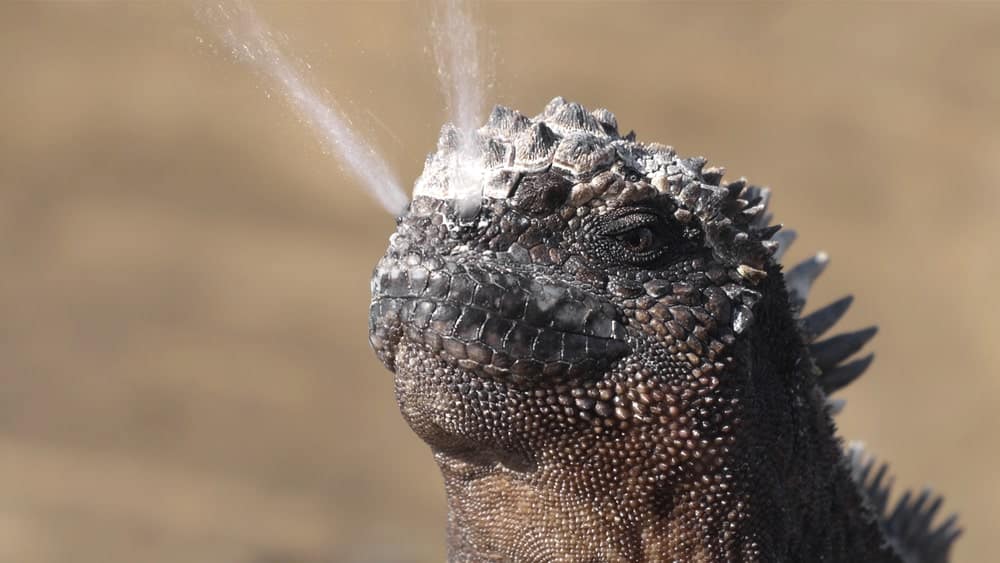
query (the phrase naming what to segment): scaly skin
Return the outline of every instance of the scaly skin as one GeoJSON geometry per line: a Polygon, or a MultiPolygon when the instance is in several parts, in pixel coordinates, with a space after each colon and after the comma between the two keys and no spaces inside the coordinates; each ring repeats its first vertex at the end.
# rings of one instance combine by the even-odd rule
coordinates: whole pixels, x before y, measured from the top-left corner
{"type": "Polygon", "coordinates": [[[619,137],[613,115],[603,109],[590,114],[557,98],[534,121],[500,107],[476,137],[479,156],[474,179],[455,172],[459,137],[447,128],[374,275],[370,333],[375,354],[394,372],[398,405],[413,430],[430,445],[444,477],[449,507],[448,535],[450,561],[684,561],[697,562],[904,561],[855,478],[835,434],[822,377],[837,372],[837,364],[866,341],[855,338],[820,362],[796,316],[802,295],[790,294],[773,255],[778,248],[764,214],[765,192],[740,181],[720,186],[721,170],[703,170],[704,160],[679,158],[670,148],[619,137]]]}

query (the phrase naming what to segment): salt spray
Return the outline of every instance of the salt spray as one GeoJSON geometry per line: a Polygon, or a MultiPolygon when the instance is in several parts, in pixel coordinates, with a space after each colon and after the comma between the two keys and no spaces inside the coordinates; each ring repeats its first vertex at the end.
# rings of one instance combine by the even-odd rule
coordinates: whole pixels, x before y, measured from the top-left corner
{"type": "Polygon", "coordinates": [[[467,8],[469,4],[460,0],[440,0],[433,5],[431,28],[438,76],[445,96],[451,122],[458,133],[458,150],[451,153],[451,159],[448,164],[447,195],[455,201],[459,211],[459,217],[471,220],[477,217],[482,195],[482,178],[483,172],[478,144],[476,142],[476,130],[481,122],[483,105],[483,79],[477,40],[478,31],[467,8]]]}
{"type": "Polygon", "coordinates": [[[298,66],[287,60],[275,43],[273,34],[259,18],[251,5],[239,0],[211,4],[198,11],[199,18],[217,30],[234,58],[251,66],[262,76],[272,82],[298,114],[316,133],[326,149],[338,158],[346,170],[353,174],[386,210],[395,215],[402,214],[408,202],[408,198],[400,183],[383,158],[359,135],[351,127],[349,122],[330,100],[325,99],[310,87],[299,71],[298,66]]]}

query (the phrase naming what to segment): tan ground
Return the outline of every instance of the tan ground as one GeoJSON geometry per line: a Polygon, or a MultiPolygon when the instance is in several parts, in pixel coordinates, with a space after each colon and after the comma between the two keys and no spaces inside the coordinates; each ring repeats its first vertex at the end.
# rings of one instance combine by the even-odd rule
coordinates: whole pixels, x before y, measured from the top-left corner
{"type": "MultiPolygon", "coordinates": [[[[243,68],[212,52],[210,31],[198,26],[187,4],[5,4],[0,7],[0,561],[18,563],[441,561],[444,501],[435,467],[396,413],[389,376],[369,353],[366,337],[368,277],[393,224],[318,148],[311,134],[243,68]]],[[[956,550],[957,562],[991,561],[1000,514],[998,257],[1000,200],[1000,4],[954,5],[744,6],[487,5],[483,15],[494,48],[497,86],[488,97],[533,113],[555,94],[616,111],[621,125],[774,187],[779,219],[800,229],[797,257],[822,247],[835,257],[817,292],[820,302],[853,291],[858,299],[847,325],[881,324],[874,372],[850,390],[841,428],[893,463],[902,485],[934,484],[962,514],[968,531],[956,550]]],[[[444,115],[427,46],[426,13],[422,6],[387,4],[269,4],[260,10],[314,68],[313,79],[337,94],[358,124],[375,139],[407,183],[417,174],[444,115]]]]}

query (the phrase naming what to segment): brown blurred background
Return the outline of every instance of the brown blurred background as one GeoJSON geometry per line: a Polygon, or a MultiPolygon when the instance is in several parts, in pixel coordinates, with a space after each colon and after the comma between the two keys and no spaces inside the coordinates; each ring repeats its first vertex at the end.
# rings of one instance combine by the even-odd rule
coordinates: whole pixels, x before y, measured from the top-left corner
{"type": "MultiPolygon", "coordinates": [[[[368,276],[394,224],[318,146],[309,130],[245,68],[219,52],[186,3],[6,3],[0,13],[0,562],[114,562],[311,563],[342,561],[440,561],[443,557],[444,500],[436,467],[396,412],[390,377],[367,349],[368,276]]],[[[801,231],[792,259],[825,248],[834,260],[817,289],[814,306],[850,291],[858,297],[845,328],[879,323],[875,369],[849,390],[840,428],[891,463],[902,486],[933,484],[962,515],[967,532],[956,548],[956,562],[991,561],[1000,514],[998,257],[1000,197],[1000,4],[711,5],[503,4],[481,7],[496,80],[487,97],[534,114],[555,94],[611,110],[643,139],[663,141],[775,188],[777,219],[801,231]]],[[[260,4],[259,13],[287,37],[287,50],[312,64],[312,80],[330,90],[409,184],[417,174],[445,116],[430,54],[425,4],[260,4]]]]}

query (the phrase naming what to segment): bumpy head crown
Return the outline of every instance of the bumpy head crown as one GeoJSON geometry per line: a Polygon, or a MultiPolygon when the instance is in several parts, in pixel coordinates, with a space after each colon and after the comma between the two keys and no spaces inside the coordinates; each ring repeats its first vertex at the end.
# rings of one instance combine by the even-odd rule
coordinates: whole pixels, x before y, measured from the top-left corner
{"type": "Polygon", "coordinates": [[[589,112],[582,106],[557,97],[537,116],[529,118],[515,110],[500,106],[494,107],[486,124],[467,139],[450,124],[444,126],[436,152],[428,157],[424,172],[416,183],[413,195],[441,199],[507,198],[521,175],[548,170],[559,172],[575,182],[571,197],[577,204],[604,193],[605,186],[588,182],[600,172],[612,168],[626,169],[649,180],[653,188],[674,198],[679,206],[678,219],[683,221],[697,216],[723,259],[744,266],[740,272],[745,276],[757,275],[779,244],[769,239],[778,228],[766,228],[771,215],[765,213],[770,190],[750,185],[743,179],[722,183],[724,168],[704,168],[707,161],[702,157],[682,158],[671,147],[656,143],[637,143],[634,133],[619,135],[615,115],[603,108],[589,112]]]}
{"type": "Polygon", "coordinates": [[[702,157],[682,158],[669,145],[636,142],[634,133],[620,135],[615,116],[604,108],[589,112],[582,106],[557,97],[551,101],[539,115],[529,118],[512,109],[496,105],[485,125],[467,137],[449,124],[443,128],[436,152],[428,157],[425,169],[414,188],[414,198],[424,197],[460,201],[477,203],[484,199],[502,199],[512,196],[522,175],[549,170],[563,175],[573,183],[570,199],[574,205],[582,205],[599,196],[616,196],[617,201],[625,202],[647,195],[641,190],[653,190],[670,195],[677,205],[675,218],[684,224],[696,219],[719,261],[730,266],[734,275],[753,283],[765,276],[767,260],[779,248],[779,241],[771,238],[781,227],[768,227],[767,205],[770,193],[768,189],[750,185],[743,179],[722,183],[724,168],[705,168],[707,161],[702,157]],[[648,181],[638,187],[607,182],[600,173],[612,169],[648,181]],[[634,194],[609,192],[617,189],[634,190],[634,194]]]}

